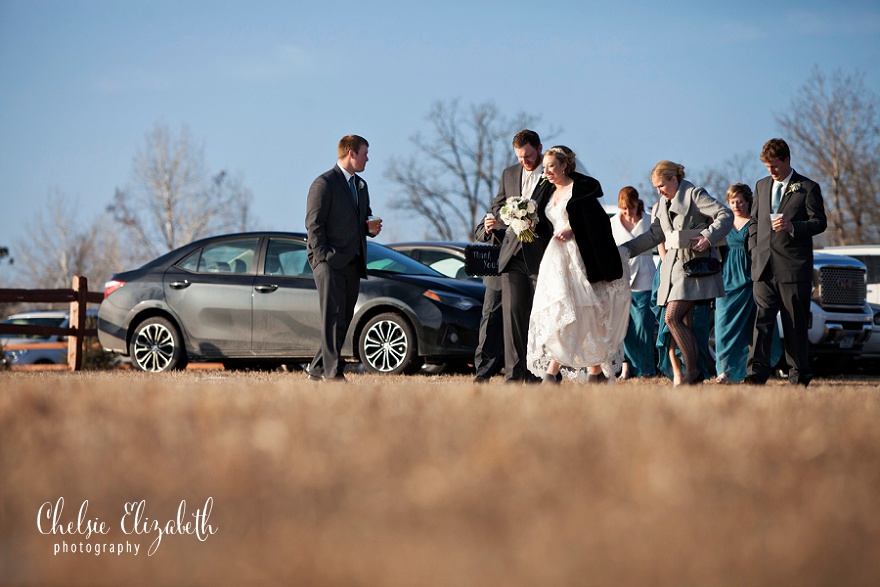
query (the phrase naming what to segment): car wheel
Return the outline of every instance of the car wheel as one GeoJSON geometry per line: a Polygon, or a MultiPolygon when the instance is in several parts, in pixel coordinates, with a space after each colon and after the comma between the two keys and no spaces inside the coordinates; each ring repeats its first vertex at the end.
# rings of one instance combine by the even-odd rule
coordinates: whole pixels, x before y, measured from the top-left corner
{"type": "Polygon", "coordinates": [[[160,317],[151,317],[140,323],[137,327],[130,343],[130,355],[133,365],[140,370],[152,372],[159,372],[180,369],[186,365],[186,354],[181,335],[177,327],[167,319],[160,317]]]}
{"type": "Polygon", "coordinates": [[[361,332],[359,339],[359,353],[362,362],[369,371],[378,373],[397,374],[415,371],[422,365],[416,354],[416,340],[412,328],[401,315],[390,313],[386,313],[375,316],[368,321],[361,332]]]}

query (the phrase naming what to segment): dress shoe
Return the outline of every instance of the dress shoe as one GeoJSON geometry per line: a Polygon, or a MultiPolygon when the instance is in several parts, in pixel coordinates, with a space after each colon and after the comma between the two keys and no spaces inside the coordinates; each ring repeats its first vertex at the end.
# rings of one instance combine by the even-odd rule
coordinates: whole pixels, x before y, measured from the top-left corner
{"type": "Polygon", "coordinates": [[[693,380],[686,379],[681,382],[678,386],[685,386],[698,385],[702,384],[705,380],[705,376],[700,372],[693,380]]]}
{"type": "Polygon", "coordinates": [[[596,384],[607,383],[608,379],[604,373],[600,373],[596,374],[588,374],[586,380],[587,383],[596,384]]]}
{"type": "Polygon", "coordinates": [[[309,373],[307,378],[309,381],[318,382],[322,382],[324,381],[324,377],[320,375],[317,375],[309,373]]]}
{"type": "Polygon", "coordinates": [[[473,383],[480,384],[484,384],[489,382],[489,378],[488,377],[480,376],[479,375],[474,377],[473,382],[473,383]]]}
{"type": "Polygon", "coordinates": [[[560,380],[558,375],[544,374],[542,380],[541,385],[560,385],[560,380]]]}
{"type": "Polygon", "coordinates": [[[806,389],[809,385],[810,381],[809,379],[800,379],[802,378],[795,379],[789,378],[788,383],[792,385],[798,385],[802,386],[806,389]]]}
{"type": "Polygon", "coordinates": [[[761,378],[753,374],[747,374],[742,383],[752,385],[757,385],[761,386],[766,384],[766,379],[761,378]]]}

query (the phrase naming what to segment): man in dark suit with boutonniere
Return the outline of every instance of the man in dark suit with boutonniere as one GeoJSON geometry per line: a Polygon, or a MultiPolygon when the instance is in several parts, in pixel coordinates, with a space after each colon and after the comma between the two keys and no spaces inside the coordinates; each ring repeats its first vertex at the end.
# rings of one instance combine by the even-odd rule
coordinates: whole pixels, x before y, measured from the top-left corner
{"type": "Polygon", "coordinates": [[[792,169],[790,162],[790,149],[784,140],[776,138],[766,142],[760,157],[771,175],[757,182],[748,230],[748,247],[752,262],[753,294],[757,309],[753,345],[750,353],[746,383],[763,385],[772,373],[773,365],[769,364],[771,338],[777,314],[781,313],[786,361],[790,367],[788,382],[807,386],[812,378],[808,353],[808,329],[813,267],[813,237],[825,231],[827,223],[820,186],[792,169]]]}
{"type": "Polygon", "coordinates": [[[339,140],[337,165],[314,180],[308,193],[305,222],[308,235],[308,262],[312,268],[319,297],[322,322],[321,346],[310,365],[308,379],[315,381],[330,379],[344,381],[344,363],[339,356],[349,326],[352,320],[361,278],[367,278],[366,263],[366,236],[376,237],[382,229],[382,221],[371,217],[370,199],[366,182],[356,174],[363,171],[368,160],[368,142],[362,136],[348,135],[339,140]]]}
{"type": "Polygon", "coordinates": [[[496,218],[487,217],[484,222],[485,230],[482,236],[487,241],[494,237],[502,241],[498,265],[502,280],[502,306],[504,337],[505,376],[506,382],[526,381],[537,382],[541,381],[529,372],[526,366],[526,353],[530,316],[539,267],[545,249],[552,235],[552,225],[547,221],[545,210],[553,186],[546,180],[542,181],[543,161],[542,147],[539,135],[533,131],[526,129],[516,134],[513,140],[514,151],[519,162],[503,170],[499,191],[490,209],[496,218]],[[537,235],[533,242],[519,242],[513,231],[508,231],[504,224],[496,220],[508,197],[529,197],[537,203],[538,224],[532,228],[537,235]]]}

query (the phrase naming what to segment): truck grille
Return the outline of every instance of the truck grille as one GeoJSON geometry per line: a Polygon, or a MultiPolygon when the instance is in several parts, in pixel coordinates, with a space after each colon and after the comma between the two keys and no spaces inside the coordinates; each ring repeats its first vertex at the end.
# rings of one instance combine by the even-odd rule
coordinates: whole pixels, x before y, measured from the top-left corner
{"type": "Polygon", "coordinates": [[[865,302],[866,293],[865,272],[856,268],[834,267],[822,267],[820,271],[820,290],[822,306],[839,306],[862,307],[865,302]]]}

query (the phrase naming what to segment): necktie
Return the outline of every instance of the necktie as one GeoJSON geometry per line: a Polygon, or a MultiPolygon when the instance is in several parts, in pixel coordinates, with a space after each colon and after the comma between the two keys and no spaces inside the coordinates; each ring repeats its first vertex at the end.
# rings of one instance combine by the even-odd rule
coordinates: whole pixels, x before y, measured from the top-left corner
{"type": "Polygon", "coordinates": [[[775,182],[774,185],[772,197],[772,212],[775,213],[777,212],[780,202],[782,194],[782,183],[775,182]]]}
{"type": "Polygon", "coordinates": [[[535,172],[526,172],[525,174],[521,196],[531,198],[534,190],[535,184],[535,172]]]}
{"type": "Polygon", "coordinates": [[[356,208],[358,207],[358,196],[357,191],[355,185],[355,176],[351,176],[349,179],[349,185],[356,208]]]}

